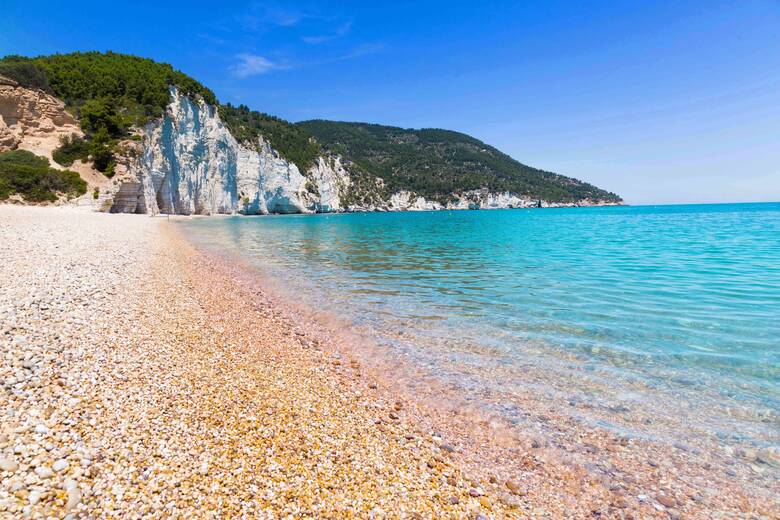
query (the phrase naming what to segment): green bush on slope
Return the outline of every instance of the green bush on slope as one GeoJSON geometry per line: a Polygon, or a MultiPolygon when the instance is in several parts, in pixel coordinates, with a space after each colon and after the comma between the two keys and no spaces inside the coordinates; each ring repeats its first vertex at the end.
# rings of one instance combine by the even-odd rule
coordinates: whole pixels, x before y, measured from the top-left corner
{"type": "Polygon", "coordinates": [[[0,154],[0,200],[5,200],[13,194],[20,194],[26,201],[37,202],[56,201],[60,193],[70,197],[83,195],[86,191],[87,185],[76,172],[66,170],[62,171],[51,168],[48,159],[37,156],[27,151],[17,150],[0,154]]]}
{"type": "Polygon", "coordinates": [[[73,134],[69,136],[62,136],[60,139],[60,146],[52,152],[52,156],[55,162],[63,166],[71,166],[75,160],[79,160],[86,161],[89,157],[89,143],[77,135],[73,134]]]}

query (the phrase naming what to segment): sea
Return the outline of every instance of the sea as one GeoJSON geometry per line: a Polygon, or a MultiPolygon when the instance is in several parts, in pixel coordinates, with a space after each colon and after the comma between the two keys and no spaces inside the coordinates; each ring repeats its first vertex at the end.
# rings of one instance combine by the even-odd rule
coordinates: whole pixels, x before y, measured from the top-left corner
{"type": "Polygon", "coordinates": [[[203,218],[181,222],[180,228],[199,247],[249,263],[260,279],[271,281],[276,295],[321,316],[331,316],[328,326],[347,329],[371,345],[373,354],[417,369],[419,374],[513,424],[524,425],[539,418],[527,412],[529,400],[549,409],[563,410],[573,421],[640,437],[675,442],[697,438],[762,446],[777,445],[780,440],[780,203],[752,203],[462,211],[333,214],[203,218]]]}

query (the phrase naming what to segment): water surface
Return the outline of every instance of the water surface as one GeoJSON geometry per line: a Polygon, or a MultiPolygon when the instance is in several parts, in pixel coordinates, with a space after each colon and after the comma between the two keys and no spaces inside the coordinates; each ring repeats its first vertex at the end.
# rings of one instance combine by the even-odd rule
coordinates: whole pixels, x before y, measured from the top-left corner
{"type": "Polygon", "coordinates": [[[667,434],[681,434],[678,422],[692,429],[690,434],[733,438],[760,444],[776,443],[780,435],[780,204],[705,205],[279,216],[199,219],[182,224],[198,244],[249,259],[265,276],[280,280],[289,297],[338,315],[372,338],[391,356],[402,356],[466,395],[483,397],[483,405],[518,423],[528,419],[508,396],[524,393],[567,405],[576,420],[628,430],[637,435],[661,435],[648,425],[665,423],[650,419],[675,416],[683,419],[668,422],[667,434]]]}

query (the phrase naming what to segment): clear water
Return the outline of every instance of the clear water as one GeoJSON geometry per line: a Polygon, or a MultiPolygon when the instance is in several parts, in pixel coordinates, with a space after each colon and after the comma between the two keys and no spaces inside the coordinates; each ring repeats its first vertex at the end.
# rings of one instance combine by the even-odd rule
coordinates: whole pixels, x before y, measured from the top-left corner
{"type": "Polygon", "coordinates": [[[506,396],[520,391],[546,398],[590,403],[588,412],[576,407],[570,412],[585,421],[624,426],[619,418],[609,419],[609,410],[641,410],[649,414],[694,416],[701,432],[776,442],[780,433],[780,203],[562,209],[213,218],[182,223],[197,243],[251,260],[263,274],[282,281],[291,296],[337,314],[377,340],[388,353],[416,363],[454,387],[473,395],[499,395],[486,404],[520,422],[523,415],[506,396]]]}

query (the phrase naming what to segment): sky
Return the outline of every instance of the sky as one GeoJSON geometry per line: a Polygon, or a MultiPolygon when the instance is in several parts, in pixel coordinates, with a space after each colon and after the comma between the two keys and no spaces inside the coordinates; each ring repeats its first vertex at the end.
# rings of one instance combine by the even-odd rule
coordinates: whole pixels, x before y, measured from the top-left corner
{"type": "Polygon", "coordinates": [[[491,144],[525,164],[585,180],[621,195],[629,204],[780,201],[780,0],[579,2],[550,0],[537,2],[483,1],[302,2],[170,1],[97,2],[0,0],[0,54],[34,55],[89,50],[124,52],[168,62],[213,89],[221,101],[240,104],[293,121],[318,118],[379,123],[413,128],[434,127],[462,131],[491,144]]]}

